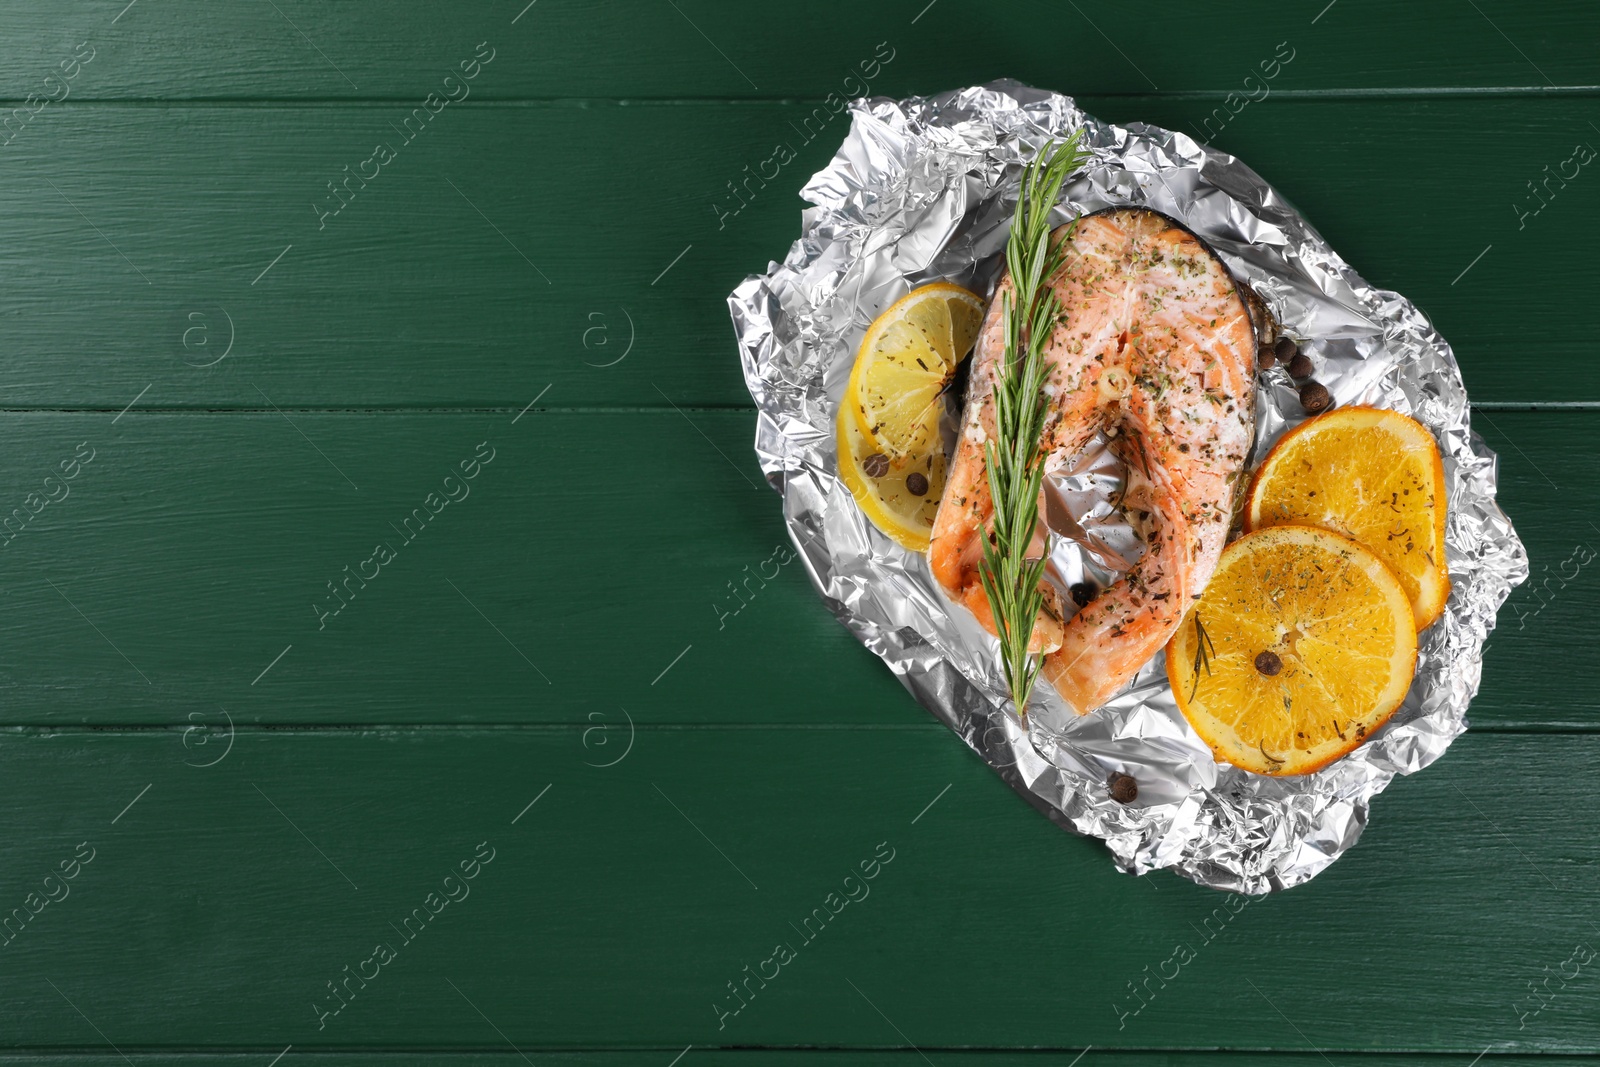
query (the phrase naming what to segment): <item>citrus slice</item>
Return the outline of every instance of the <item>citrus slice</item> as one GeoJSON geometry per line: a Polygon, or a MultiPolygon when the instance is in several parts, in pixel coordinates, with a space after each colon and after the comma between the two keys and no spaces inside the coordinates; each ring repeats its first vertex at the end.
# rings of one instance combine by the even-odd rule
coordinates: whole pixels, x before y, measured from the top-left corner
{"type": "Polygon", "coordinates": [[[915,552],[926,552],[946,478],[947,460],[936,435],[932,447],[917,459],[894,466],[871,439],[862,434],[847,402],[840,410],[837,421],[838,461],[841,478],[869,520],[898,544],[915,552]]]}
{"type": "Polygon", "coordinates": [[[1431,624],[1442,612],[1450,590],[1444,543],[1446,504],[1442,459],[1432,433],[1402,413],[1368,407],[1345,407],[1307,421],[1289,432],[1272,449],[1254,477],[1247,505],[1246,529],[1288,524],[1314,525],[1337,532],[1373,550],[1396,575],[1407,592],[1419,630],[1431,624]]]}
{"type": "Polygon", "coordinates": [[[1378,556],[1356,542],[1317,527],[1285,525],[1249,533],[1224,549],[1216,570],[1167,647],[1166,671],[1180,710],[1218,759],[1255,773],[1278,776],[1311,773],[1360,745],[1388,720],[1404,698],[1414,674],[1417,651],[1416,632],[1406,590],[1378,556]]]}
{"type": "Polygon", "coordinates": [[[943,405],[940,397],[954,376],[958,364],[977,339],[985,304],[979,296],[954,284],[941,282],[919,287],[881,313],[869,327],[859,349],[842,405],[853,414],[858,430],[897,468],[939,447],[938,425],[943,405]]]}

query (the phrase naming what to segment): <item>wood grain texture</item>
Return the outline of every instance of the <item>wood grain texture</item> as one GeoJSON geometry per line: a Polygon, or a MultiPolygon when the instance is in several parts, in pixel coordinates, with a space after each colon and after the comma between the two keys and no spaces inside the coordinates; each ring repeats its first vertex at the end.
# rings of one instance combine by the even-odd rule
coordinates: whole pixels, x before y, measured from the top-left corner
{"type": "Polygon", "coordinates": [[[178,730],[10,734],[0,749],[0,795],[10,827],[0,847],[7,914],[80,850],[93,856],[0,949],[7,1046],[104,1047],[84,1018],[122,1050],[156,1047],[504,1049],[747,1046],[1365,1050],[1524,1051],[1595,1051],[1600,982],[1584,967],[1519,1029],[1533,982],[1559,970],[1577,945],[1600,945],[1589,904],[1600,886],[1600,817],[1588,801],[1600,758],[1594,738],[1467,734],[1440,763],[1381,796],[1362,843],[1307,887],[1248,903],[1162,875],[1136,880],[1115,873],[1100,844],[1065,834],[1029,808],[950,736],[899,731],[735,728],[645,729],[621,762],[598,769],[579,728],[502,730],[240,731],[227,757],[209,767],[178,730]],[[728,988],[783,943],[795,953],[764,989],[752,982],[742,1011],[728,988]],[[1020,962],[1046,955],[1071,961],[1034,992],[1020,962]],[[348,967],[368,975],[336,1001],[326,986],[348,967]],[[481,851],[494,857],[470,879],[444,880],[481,851]],[[363,967],[381,942],[398,958],[363,967]]]}
{"type": "MultiPolygon", "coordinates": [[[[471,98],[424,122],[399,103],[289,107],[72,105],[42,113],[0,152],[0,267],[9,364],[0,400],[7,408],[121,408],[147,387],[144,406],[187,408],[522,406],[548,383],[554,405],[748,405],[724,299],[742,277],[783,256],[799,232],[798,191],[839,145],[848,120],[809,103],[482,105],[471,98]],[[799,154],[769,185],[754,175],[782,141],[799,154]],[[368,184],[355,176],[382,142],[397,153],[368,184]]],[[[1213,138],[1273,181],[1360,272],[1418,302],[1453,344],[1477,402],[1600,401],[1589,326],[1590,248],[1600,238],[1599,179],[1584,169],[1535,216],[1530,188],[1583,142],[1600,146],[1587,99],[1268,99],[1245,109],[1213,138]]],[[[1218,101],[1170,97],[1084,98],[1100,117],[1202,132],[1218,101]]]]}
{"type": "MultiPolygon", "coordinates": [[[[925,1067],[932,1053],[941,1067],[1222,1067],[1438,1067],[1439,1057],[1428,1054],[1197,1051],[1193,1052],[1035,1049],[1021,1052],[925,1048],[914,1049],[874,1048],[869,1050],[673,1048],[660,1047],[620,1051],[539,1051],[537,1063],[573,1067],[662,1067],[682,1053],[681,1067],[878,1067],[925,1067]]],[[[55,1050],[0,1054],[0,1066],[47,1063],[53,1067],[125,1067],[130,1060],[138,1067],[155,1063],[195,1067],[261,1067],[284,1049],[264,1046],[256,1050],[233,1052],[169,1051],[153,1054],[132,1053],[127,1061],[116,1054],[61,1053],[55,1050]]],[[[313,1058],[293,1047],[281,1061],[284,1067],[310,1062],[329,1067],[525,1067],[528,1061],[507,1046],[502,1052],[386,1050],[381,1052],[316,1051],[313,1058]]],[[[1596,1057],[1581,1055],[1491,1055],[1480,1061],[1483,1067],[1593,1067],[1596,1057]]],[[[1447,1062],[1466,1061],[1462,1056],[1450,1056],[1447,1062]]]]}
{"type": "Polygon", "coordinates": [[[0,1066],[15,1065],[740,1067],[1420,1067],[1600,1064],[1600,956],[1595,915],[1600,707],[1580,674],[1593,655],[1600,458],[1592,333],[1593,168],[1531,194],[1579,145],[1600,145],[1594,4],[1440,0],[1094,6],[1029,0],[743,5],[721,0],[562,2],[14,0],[0,24],[0,773],[0,1066]],[[1004,76],[1074,94],[1097,117],[1183,129],[1249,161],[1361,272],[1419,303],[1455,347],[1534,573],[1501,614],[1467,733],[1440,763],[1380,796],[1361,844],[1309,885],[1249,905],[1164,875],[1120,877],[1100,844],[1064,834],[1012,793],[828,615],[789,549],[777,498],[761,481],[723,298],[798,236],[799,189],[844,137],[843,96],[932,92],[1004,76]],[[330,189],[383,141],[395,155],[334,215],[330,189]],[[481,43],[486,56],[466,99],[426,116],[481,43]],[[782,940],[796,946],[776,978],[732,991],[782,940]],[[730,192],[782,142],[797,153],[777,177],[730,192]],[[881,846],[895,857],[857,890],[843,880],[881,846]],[[368,966],[380,941],[395,955],[335,996],[328,985],[368,966]]]}
{"type": "MultiPolygon", "coordinates": [[[[463,413],[175,415],[134,411],[124,415],[13,414],[0,423],[0,517],[7,517],[5,659],[0,662],[0,721],[8,723],[176,723],[221,704],[241,723],[584,722],[589,715],[673,723],[925,724],[930,721],[885,668],[831,617],[791,552],[778,497],[762,482],[750,448],[751,414],[725,411],[463,413]],[[85,443],[95,458],[24,526],[19,518],[52,491],[44,480],[85,443]],[[471,480],[444,480],[484,444],[495,458],[471,480]],[[386,565],[374,559],[380,542],[396,554],[386,565]]],[[[1600,706],[1569,670],[1589,649],[1600,534],[1591,524],[1600,474],[1594,412],[1497,413],[1477,425],[1502,456],[1502,501],[1529,546],[1539,587],[1520,590],[1501,617],[1471,721],[1498,727],[1595,727],[1600,706]]]]}
{"type": "MultiPolygon", "coordinates": [[[[620,1051],[538,1051],[537,1063],[570,1067],[662,1067],[682,1053],[681,1067],[879,1067],[926,1067],[932,1053],[941,1067],[1228,1067],[1437,1067],[1441,1058],[1432,1054],[1202,1051],[1048,1050],[1009,1051],[925,1048],[873,1048],[869,1050],[674,1048],[659,1047],[620,1051]]],[[[125,1067],[130,1060],[138,1067],[156,1063],[195,1067],[261,1067],[284,1049],[264,1046],[256,1050],[233,1052],[162,1051],[158,1054],[132,1053],[127,1061],[116,1054],[64,1053],[52,1050],[0,1053],[0,1066],[46,1064],[56,1067],[125,1067]]],[[[284,1067],[310,1062],[326,1067],[525,1067],[528,1061],[507,1046],[502,1052],[386,1050],[381,1052],[316,1051],[313,1058],[293,1047],[281,1061],[284,1067]]],[[[1482,1067],[1593,1067],[1596,1057],[1581,1055],[1490,1055],[1481,1060],[1482,1067]]],[[[1466,1061],[1463,1056],[1450,1056],[1446,1062],[1466,1061]]]]}
{"type": "Polygon", "coordinates": [[[1234,91],[1286,39],[1300,52],[1273,84],[1298,89],[1593,85],[1595,81],[1591,48],[1600,23],[1591,5],[1572,0],[1531,5],[1479,0],[1479,8],[1439,0],[1400,5],[1346,0],[1334,6],[1241,0],[1223,16],[1200,6],[1122,7],[1050,3],[901,0],[867,6],[838,1],[758,9],[726,0],[566,5],[509,0],[440,6],[422,1],[345,0],[335,5],[279,0],[274,5],[168,2],[101,0],[67,10],[40,0],[9,4],[6,40],[0,48],[0,92],[21,98],[78,42],[89,38],[100,50],[75,93],[88,98],[297,98],[421,96],[431,73],[455,65],[458,50],[488,38],[512,57],[511,68],[484,89],[485,95],[531,97],[816,97],[841,90],[880,41],[889,40],[899,55],[871,84],[872,91],[900,95],[1005,76],[1047,84],[1069,73],[1083,92],[1234,91]]]}

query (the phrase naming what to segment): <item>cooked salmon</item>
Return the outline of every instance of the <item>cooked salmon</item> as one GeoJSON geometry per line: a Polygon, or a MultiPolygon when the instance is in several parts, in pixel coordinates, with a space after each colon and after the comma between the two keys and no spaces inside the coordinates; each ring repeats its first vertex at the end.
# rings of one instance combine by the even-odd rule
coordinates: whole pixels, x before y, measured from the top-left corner
{"type": "MultiPolygon", "coordinates": [[[[1165,645],[1215,569],[1226,538],[1254,430],[1254,333],[1246,306],[1225,267],[1195,236],[1154,211],[1121,209],[1088,216],[1053,237],[1067,242],[1066,261],[1050,282],[1064,311],[1045,351],[1050,373],[1045,388],[1050,410],[1040,444],[1047,475],[1071,461],[1097,431],[1105,431],[1128,470],[1121,506],[1146,543],[1146,551],[1124,576],[1083,607],[1049,596],[1030,643],[1046,655],[1042,673],[1076,712],[1086,715],[1114,695],[1165,645]]],[[[994,431],[993,383],[1005,342],[998,291],[980,333],[955,456],[931,535],[930,568],[941,586],[994,633],[994,622],[978,573],[993,511],[982,444],[994,431]]]]}

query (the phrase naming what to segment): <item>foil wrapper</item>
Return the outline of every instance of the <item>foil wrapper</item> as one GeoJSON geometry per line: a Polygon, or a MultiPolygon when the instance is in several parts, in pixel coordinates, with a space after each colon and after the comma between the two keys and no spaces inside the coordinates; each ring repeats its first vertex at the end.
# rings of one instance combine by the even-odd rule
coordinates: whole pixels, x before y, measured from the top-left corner
{"type": "MultiPolygon", "coordinates": [[[[1260,895],[1308,881],[1360,838],[1371,801],[1395,777],[1430,765],[1466,727],[1466,710],[1479,685],[1484,643],[1504,599],[1527,575],[1526,551],[1495,499],[1497,458],[1471,430],[1468,398],[1451,349],[1414,304],[1359,277],[1281,195],[1238,159],[1163,128],[1098,122],[1060,94],[1002,81],[923,98],[855,100],[850,131],[831,163],[804,186],[803,233],[782,263],[746,280],[729,298],[745,379],[759,410],[755,446],[766,478],[781,493],[787,526],[826,605],[921,701],[1033,804],[1066,829],[1103,839],[1120,869],[1137,875],[1162,867],[1217,889],[1260,895]],[[1368,404],[1405,412],[1433,430],[1441,447],[1448,493],[1447,547],[1453,590],[1444,616],[1421,635],[1416,678],[1402,707],[1364,746],[1312,775],[1272,779],[1218,763],[1175,706],[1159,653],[1108,705],[1081,718],[1066,708],[1046,681],[1038,684],[1025,727],[1008,712],[997,642],[938,588],[923,556],[898,547],[869,523],[837,475],[834,419],[860,340],[879,312],[919,284],[946,279],[989,294],[1000,272],[1022,166],[1046,143],[1080,129],[1093,158],[1062,190],[1056,222],[1112,206],[1144,206],[1177,220],[1206,241],[1257,300],[1251,312],[1300,342],[1337,404],[1368,404]],[[1139,796],[1127,806],[1109,798],[1108,777],[1115,771],[1135,777],[1139,796]]],[[[1114,508],[1123,470],[1102,439],[1050,477],[1051,581],[1105,584],[1132,565],[1143,545],[1114,508]]],[[[1280,367],[1259,376],[1253,464],[1303,415],[1294,384],[1280,367]]]]}

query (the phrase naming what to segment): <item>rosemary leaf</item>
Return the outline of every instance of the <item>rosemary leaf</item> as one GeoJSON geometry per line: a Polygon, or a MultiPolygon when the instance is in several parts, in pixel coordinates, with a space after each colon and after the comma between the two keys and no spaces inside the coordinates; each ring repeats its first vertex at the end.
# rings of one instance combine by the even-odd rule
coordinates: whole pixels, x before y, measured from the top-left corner
{"type": "Polygon", "coordinates": [[[1003,669],[1016,714],[1025,719],[1028,700],[1043,663],[1028,651],[1034,624],[1042,608],[1045,561],[1025,556],[1038,522],[1038,501],[1044,469],[1038,446],[1049,410],[1043,390],[1049,374],[1044,351],[1063,311],[1048,281],[1065,261],[1064,241],[1051,244],[1049,218],[1065,178],[1089,159],[1076,132],[1064,142],[1047,144],[1025,169],[1005,255],[1013,291],[1001,294],[1005,348],[996,370],[993,397],[996,437],[984,444],[988,481],[994,507],[991,529],[984,539],[980,577],[1000,640],[1003,669]]]}

